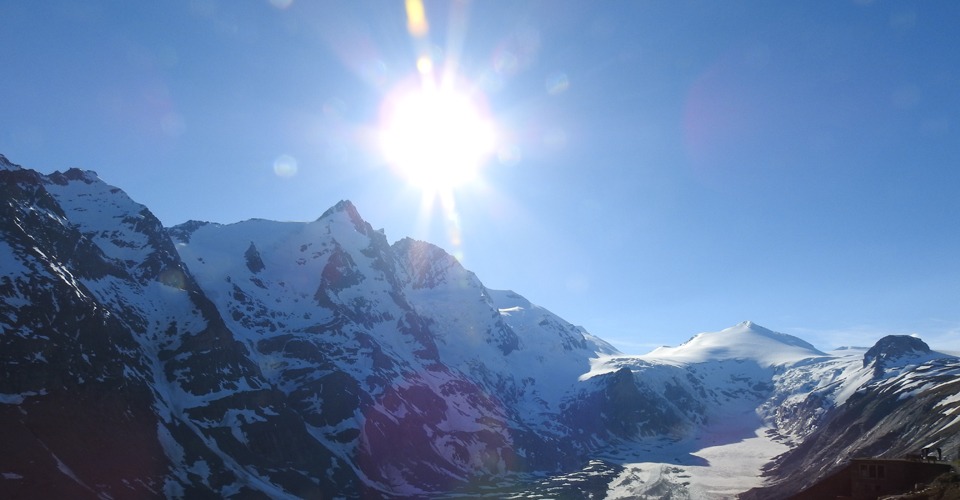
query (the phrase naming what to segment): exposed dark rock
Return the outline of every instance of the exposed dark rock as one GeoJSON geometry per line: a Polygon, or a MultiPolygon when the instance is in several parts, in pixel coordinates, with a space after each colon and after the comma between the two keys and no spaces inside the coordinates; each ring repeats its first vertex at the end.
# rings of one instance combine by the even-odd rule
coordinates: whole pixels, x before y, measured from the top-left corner
{"type": "Polygon", "coordinates": [[[905,335],[890,335],[882,338],[864,354],[863,362],[863,366],[866,367],[873,363],[882,374],[882,368],[890,363],[894,363],[899,359],[908,356],[913,356],[927,354],[931,353],[929,346],[919,338],[905,335]]]}
{"type": "Polygon", "coordinates": [[[244,254],[247,268],[254,274],[258,273],[264,269],[266,269],[259,252],[252,241],[244,254]]]}

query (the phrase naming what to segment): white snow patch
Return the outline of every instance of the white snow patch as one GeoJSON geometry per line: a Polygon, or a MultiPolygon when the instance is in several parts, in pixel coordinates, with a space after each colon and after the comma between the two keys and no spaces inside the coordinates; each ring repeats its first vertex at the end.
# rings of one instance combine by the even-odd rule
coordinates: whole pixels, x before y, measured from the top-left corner
{"type": "Polygon", "coordinates": [[[47,393],[45,389],[38,392],[30,391],[17,394],[0,393],[0,404],[6,404],[17,405],[22,404],[25,398],[40,395],[46,395],[47,393]]]}
{"type": "Polygon", "coordinates": [[[947,405],[960,402],[960,393],[949,396],[942,400],[935,405],[935,407],[938,407],[947,405]]]}
{"type": "Polygon", "coordinates": [[[590,359],[590,370],[579,377],[579,381],[585,381],[596,376],[614,372],[620,368],[620,362],[631,359],[628,357],[626,358],[622,356],[608,356],[602,355],[595,358],[590,359]]]}
{"type": "MultiPolygon", "coordinates": [[[[938,408],[953,404],[960,403],[960,394],[954,394],[942,400],[935,405],[934,408],[938,408]]],[[[943,411],[944,415],[948,416],[960,411],[960,405],[949,408],[945,408],[943,411]]]]}
{"type": "Polygon", "coordinates": [[[21,404],[24,400],[25,394],[12,394],[0,393],[0,404],[13,404],[17,405],[21,404]]]}
{"type": "Polygon", "coordinates": [[[265,422],[266,419],[253,410],[243,409],[228,409],[219,425],[229,428],[235,439],[244,444],[248,444],[248,440],[242,425],[254,422],[265,422]]]}
{"type": "Polygon", "coordinates": [[[943,429],[947,429],[958,424],[960,424],[960,415],[957,415],[954,419],[943,427],[943,429]]]}
{"type": "Polygon", "coordinates": [[[158,427],[157,431],[158,439],[165,454],[171,461],[174,465],[173,469],[177,470],[183,467],[185,456],[185,451],[172,435],[169,430],[162,422],[158,422],[158,427]]]}
{"type": "Polygon", "coordinates": [[[65,475],[84,488],[93,493],[97,493],[86,484],[73,472],[71,468],[64,463],[57,455],[51,453],[51,455],[57,463],[57,468],[65,475]]]}
{"type": "Polygon", "coordinates": [[[210,468],[205,460],[198,460],[192,464],[188,471],[193,473],[197,475],[202,478],[203,484],[209,486],[209,482],[210,468]]]}

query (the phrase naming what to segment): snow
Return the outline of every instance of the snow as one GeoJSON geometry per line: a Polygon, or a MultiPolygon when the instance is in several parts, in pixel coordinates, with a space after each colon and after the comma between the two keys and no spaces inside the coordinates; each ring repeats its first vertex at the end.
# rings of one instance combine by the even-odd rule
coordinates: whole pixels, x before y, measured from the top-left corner
{"type": "MultiPolygon", "coordinates": [[[[625,356],[605,342],[509,290],[488,290],[478,278],[436,247],[429,246],[427,280],[413,284],[414,270],[397,255],[384,251],[385,237],[356,222],[345,204],[310,223],[251,220],[229,225],[202,224],[175,245],[180,256],[237,337],[248,344],[253,359],[275,386],[290,392],[299,381],[284,379],[284,371],[318,368],[312,361],[281,353],[259,354],[257,342],[288,334],[300,341],[335,342],[349,354],[332,360],[315,377],[336,369],[361,380],[374,371],[370,347],[357,342],[359,334],[375,338],[379,349],[406,374],[368,391],[401,391],[411,382],[449,396],[436,424],[424,432],[437,436],[437,452],[456,462],[451,442],[468,447],[470,465],[479,468],[487,450],[483,442],[453,436],[490,428],[482,419],[519,419],[526,427],[561,437],[567,431],[556,419],[564,402],[578,391],[599,387],[592,379],[628,367],[637,382],[657,392],[671,385],[703,399],[678,411],[693,424],[671,438],[621,442],[603,458],[626,467],[610,484],[610,498],[626,498],[666,491],[684,492],[695,498],[727,498],[762,483],[761,468],[815,428],[815,421],[805,429],[781,428],[777,408],[800,404],[813,393],[824,397],[824,409],[841,404],[867,384],[888,384],[903,397],[934,388],[925,378],[936,355],[901,359],[880,378],[861,362],[866,348],[841,348],[825,354],[800,339],[745,322],[718,332],[702,332],[678,347],[661,347],[643,356],[625,356]],[[397,332],[407,303],[425,320],[445,370],[427,367],[435,362],[416,356],[424,341],[397,332]],[[341,287],[319,287],[328,265],[336,252],[346,254],[359,277],[341,287]],[[353,307],[364,324],[336,330],[337,306],[353,307]],[[252,243],[258,250],[266,271],[250,270],[245,254],[252,243]],[[476,393],[445,388],[445,382],[477,381],[476,393]],[[330,293],[333,306],[321,305],[315,297],[319,292],[330,293]]],[[[229,409],[220,418],[199,422],[183,417],[184,409],[205,406],[215,399],[251,389],[258,379],[228,379],[209,394],[193,394],[180,387],[179,380],[167,381],[162,364],[155,359],[146,374],[125,366],[124,374],[141,378],[153,376],[161,422],[157,436],[173,467],[164,491],[176,494],[192,472],[206,480],[212,469],[203,459],[189,462],[167,425],[178,420],[231,469],[270,496],[284,496],[280,487],[220,449],[208,430],[225,427],[239,443],[248,443],[243,424],[267,421],[273,410],[229,409]]],[[[107,257],[131,268],[156,249],[141,224],[149,215],[145,208],[87,172],[82,179],[47,186],[68,215],[57,223],[72,225],[97,244],[107,257]]],[[[155,281],[136,283],[110,275],[98,280],[73,278],[69,269],[53,264],[48,268],[80,292],[85,288],[109,309],[142,319],[145,327],[133,328],[144,351],[176,347],[180,336],[201,331],[207,324],[186,292],[155,281]],[[174,324],[177,335],[164,333],[174,324]]],[[[328,437],[356,427],[364,416],[356,414],[332,427],[306,427],[313,438],[327,446],[365,481],[369,479],[351,458],[352,450],[328,437]]],[[[10,277],[31,274],[11,246],[0,241],[0,256],[10,277]]],[[[397,409],[375,406],[395,423],[418,408],[398,393],[397,409]]],[[[947,418],[957,411],[960,395],[951,395],[936,404],[947,418]]],[[[0,403],[17,405],[38,393],[0,394],[0,403]]],[[[395,485],[417,492],[398,471],[395,485]]],[[[300,401],[321,411],[319,397],[300,401]]],[[[77,480],[70,468],[58,460],[60,471],[77,480]]],[[[506,425],[498,431],[509,441],[506,425]]],[[[174,377],[191,375],[183,368],[174,377]]],[[[947,425],[960,423],[960,414],[947,425]]]]}
{"type": "MultiPolygon", "coordinates": [[[[367,348],[357,344],[355,334],[376,338],[379,349],[410,372],[420,373],[418,384],[428,385],[436,394],[446,394],[442,384],[461,374],[478,383],[477,392],[462,400],[451,398],[436,427],[438,454],[454,457],[443,445],[445,437],[464,436],[484,426],[482,419],[493,415],[504,422],[501,397],[517,410],[510,418],[521,418],[526,426],[554,434],[568,432],[555,422],[562,402],[576,386],[580,375],[590,370],[589,358],[617,353],[610,345],[512,292],[486,289],[478,279],[435,246],[408,241],[387,247],[385,236],[355,223],[345,211],[333,211],[310,223],[275,222],[254,219],[230,225],[206,224],[173,229],[176,249],[207,296],[216,304],[230,329],[249,346],[264,375],[283,391],[293,391],[298,383],[283,376],[287,371],[317,367],[310,361],[279,351],[260,355],[256,343],[280,335],[292,335],[299,342],[338,342],[338,347],[357,354],[328,360],[339,370],[363,382],[374,368],[367,348]],[[415,354],[423,346],[410,335],[398,335],[398,321],[405,321],[407,303],[427,322],[441,361],[450,371],[438,372],[415,354]],[[315,298],[332,256],[349,261],[349,268],[361,278],[342,287],[326,287],[331,306],[315,298]],[[367,303],[373,313],[363,325],[340,324],[338,307],[354,308],[367,303]],[[252,242],[265,268],[251,271],[245,256],[252,242]],[[330,331],[336,338],[315,333],[330,331]]],[[[455,437],[477,458],[487,456],[487,443],[455,437]]],[[[401,419],[414,408],[402,400],[397,408],[381,409],[390,420],[401,419]]],[[[313,438],[336,449],[348,449],[328,442],[331,429],[307,427],[313,438]]],[[[178,405],[202,404],[203,399],[191,401],[188,394],[176,397],[178,405]]],[[[357,418],[345,420],[342,425],[355,428],[357,418]]],[[[237,428],[233,437],[242,442],[246,436],[237,428]]],[[[348,454],[343,461],[355,467],[348,454]]],[[[469,466],[467,470],[481,467],[479,462],[469,466]]],[[[396,477],[398,488],[404,479],[396,477]]],[[[399,391],[402,384],[388,390],[399,391]]]]}
{"type": "Polygon", "coordinates": [[[94,172],[86,172],[83,180],[71,180],[64,185],[48,182],[45,187],[54,197],[67,214],[70,222],[86,235],[90,236],[107,256],[121,262],[142,262],[144,250],[148,243],[146,235],[139,230],[138,225],[143,218],[141,214],[147,208],[133,201],[119,190],[99,180],[94,172]]]}
{"type": "Polygon", "coordinates": [[[82,487],[92,493],[96,494],[97,492],[90,487],[79,478],[68,465],[67,465],[55,454],[51,452],[50,454],[52,458],[56,461],[58,470],[65,475],[82,487]]]}
{"type": "Polygon", "coordinates": [[[47,393],[45,389],[38,392],[30,391],[17,394],[0,393],[0,404],[4,404],[17,405],[22,404],[27,397],[42,395],[46,395],[47,393]]]}
{"type": "Polygon", "coordinates": [[[869,347],[853,346],[843,346],[825,352],[829,355],[836,357],[855,357],[862,359],[864,355],[869,349],[869,347]]]}
{"type": "Polygon", "coordinates": [[[4,156],[0,154],[0,170],[7,171],[13,171],[22,170],[22,167],[19,166],[12,163],[4,156]]]}
{"type": "Polygon", "coordinates": [[[653,440],[632,450],[603,457],[612,462],[622,464],[625,470],[610,483],[607,499],[674,497],[700,499],[729,499],[746,490],[763,485],[762,468],[774,457],[787,451],[789,447],[772,439],[771,426],[759,424],[759,417],[745,404],[735,404],[724,418],[716,418],[714,423],[704,427],[693,436],[679,441],[653,440]]]}
{"type": "Polygon", "coordinates": [[[952,420],[942,427],[942,429],[947,429],[952,427],[958,424],[960,424],[960,415],[957,415],[956,417],[952,419],[952,420]]]}
{"type": "MultiPolygon", "coordinates": [[[[600,355],[590,360],[590,369],[579,378],[582,382],[626,367],[650,387],[662,387],[672,380],[685,384],[687,379],[676,375],[678,370],[694,376],[691,381],[703,389],[707,425],[677,440],[630,449],[627,445],[607,458],[626,467],[619,477],[610,483],[610,498],[657,498],[667,495],[694,498],[730,498],[750,488],[762,486],[762,468],[817,428],[818,421],[830,407],[844,404],[853,394],[871,384],[882,384],[885,389],[909,395],[934,389],[947,382],[937,382],[957,369],[939,354],[908,357],[896,360],[896,366],[887,366],[884,376],[877,378],[873,366],[863,367],[864,348],[838,349],[825,354],[797,338],[775,333],[748,322],[721,331],[700,334],[678,348],[663,347],[643,356],[600,355]],[[794,413],[791,408],[802,409],[811,395],[823,398],[821,412],[794,413]]],[[[946,407],[960,402],[960,396],[952,396],[939,403],[946,407]]],[[[960,415],[949,424],[960,422],[960,415]]]]}
{"type": "Polygon", "coordinates": [[[704,492],[704,498],[730,498],[750,488],[763,486],[762,469],[772,458],[787,451],[790,447],[769,439],[767,432],[772,429],[766,426],[755,430],[753,436],[731,444],[708,447],[694,453],[708,462],[709,466],[698,466],[689,468],[693,477],[691,482],[704,492]]]}
{"type": "Polygon", "coordinates": [[[754,435],[733,443],[705,447],[692,452],[691,456],[701,459],[702,466],[677,462],[679,453],[668,448],[663,449],[658,460],[624,463],[625,470],[611,482],[607,499],[657,498],[663,496],[665,487],[671,489],[678,497],[683,498],[681,491],[693,499],[730,499],[750,488],[763,486],[762,468],[774,457],[788,450],[787,446],[773,441],[765,436],[766,427],[755,430],[754,435]]]}
{"type": "Polygon", "coordinates": [[[747,321],[718,332],[710,332],[700,333],[685,343],[677,347],[659,347],[647,354],[638,357],[646,360],[687,364],[715,360],[746,359],[753,360],[764,366],[782,365],[820,356],[827,355],[801,339],[785,334],[773,332],[747,321]]]}
{"type": "Polygon", "coordinates": [[[521,394],[517,404],[528,424],[548,433],[554,426],[554,412],[558,411],[561,401],[575,390],[577,382],[583,374],[589,372],[594,358],[610,355],[617,352],[613,347],[541,307],[537,306],[515,292],[507,290],[486,290],[504,323],[518,336],[520,347],[504,357],[491,350],[474,349],[457,353],[447,351],[444,356],[450,360],[464,359],[466,363],[478,361],[495,371],[506,374],[521,384],[516,388],[521,394]],[[581,348],[577,342],[584,343],[581,348]]]}
{"type": "Polygon", "coordinates": [[[843,376],[839,377],[841,381],[839,388],[833,400],[835,405],[842,405],[854,394],[866,384],[872,380],[874,376],[871,367],[863,368],[860,361],[856,359],[856,364],[851,364],[844,372],[843,376]]]}
{"type": "Polygon", "coordinates": [[[210,468],[205,460],[198,460],[193,463],[189,469],[187,469],[190,473],[194,474],[200,477],[204,485],[210,486],[209,485],[210,468]]]}
{"type": "MultiPolygon", "coordinates": [[[[846,348],[824,353],[798,339],[773,332],[748,322],[717,332],[701,333],[679,347],[664,347],[642,356],[605,355],[592,359],[590,369],[579,378],[583,381],[627,367],[641,380],[653,387],[663,387],[671,377],[671,370],[686,370],[700,378],[705,394],[707,427],[677,441],[632,451],[638,459],[633,461],[624,453],[610,457],[626,467],[619,477],[611,482],[609,498],[657,498],[669,495],[693,498],[730,498],[743,491],[763,484],[761,473],[764,466],[815,430],[819,421],[829,408],[845,404],[850,397],[869,386],[884,391],[895,391],[902,399],[936,389],[955,380],[948,375],[957,371],[956,365],[941,353],[912,355],[886,361],[883,374],[878,377],[873,365],[863,367],[864,348],[846,348]],[[795,413],[794,408],[803,409],[811,395],[822,397],[821,410],[795,413]],[[753,387],[773,387],[764,400],[756,400],[745,390],[753,383],[753,387]]],[[[959,408],[960,396],[954,395],[943,399],[938,405],[949,418],[959,408]]],[[[946,427],[960,423],[959,414],[946,427]]]]}
{"type": "Polygon", "coordinates": [[[17,405],[21,404],[24,400],[24,394],[10,394],[0,393],[0,404],[6,404],[17,405]]]}
{"type": "Polygon", "coordinates": [[[582,374],[577,379],[582,382],[594,377],[615,372],[623,366],[629,364],[634,364],[638,360],[638,356],[606,355],[599,355],[589,360],[590,370],[582,374]]]}
{"type": "Polygon", "coordinates": [[[949,396],[942,400],[935,405],[935,407],[947,406],[956,403],[960,403],[960,393],[949,396]]]}
{"type": "Polygon", "coordinates": [[[860,370],[861,358],[846,351],[841,356],[831,356],[794,337],[773,332],[748,321],[718,332],[701,333],[679,347],[661,347],[646,355],[630,356],[619,354],[599,355],[590,360],[590,369],[579,377],[581,382],[628,367],[637,379],[651,388],[677,384],[691,394],[700,394],[705,414],[688,416],[705,422],[673,441],[663,440],[631,449],[627,446],[607,458],[626,467],[619,477],[611,482],[609,498],[658,498],[669,495],[693,498],[730,498],[748,489],[762,485],[762,467],[790,448],[782,434],[789,430],[777,428],[776,411],[781,405],[806,396],[816,390],[836,391],[841,376],[865,374],[869,378],[871,370],[860,370]]]}
{"type": "Polygon", "coordinates": [[[185,451],[181,444],[173,437],[169,430],[163,422],[158,422],[157,431],[158,440],[162,447],[166,456],[170,459],[173,465],[172,470],[182,470],[184,466],[185,451]]]}

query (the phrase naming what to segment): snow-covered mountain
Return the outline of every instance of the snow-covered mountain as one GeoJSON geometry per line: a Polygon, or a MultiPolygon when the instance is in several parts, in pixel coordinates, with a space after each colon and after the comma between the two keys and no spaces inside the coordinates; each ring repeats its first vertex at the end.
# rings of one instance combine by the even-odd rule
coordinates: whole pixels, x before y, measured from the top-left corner
{"type": "Polygon", "coordinates": [[[957,449],[960,362],[911,337],[886,337],[871,348],[823,353],[804,341],[747,322],[641,356],[629,356],[512,291],[491,290],[441,248],[406,238],[391,244],[347,200],[305,223],[252,220],[226,225],[193,221],[167,229],[145,208],[89,171],[72,170],[43,175],[0,158],[0,327],[0,497],[144,497],[261,496],[281,498],[463,496],[675,498],[725,498],[751,489],[755,498],[775,498],[795,493],[855,454],[896,455],[933,442],[957,449]]]}
{"type": "Polygon", "coordinates": [[[904,336],[886,336],[870,349],[844,349],[826,353],[795,337],[773,332],[749,321],[717,332],[700,333],[676,348],[659,348],[644,356],[600,356],[585,377],[628,368],[638,384],[664,396],[658,405],[675,410],[667,421],[683,423],[685,430],[664,443],[664,429],[638,441],[644,444],[619,448],[608,459],[624,468],[611,484],[610,497],[688,495],[694,498],[786,498],[812,485],[854,457],[872,456],[900,458],[929,446],[955,450],[960,446],[960,359],[931,350],[920,339],[904,336]]]}

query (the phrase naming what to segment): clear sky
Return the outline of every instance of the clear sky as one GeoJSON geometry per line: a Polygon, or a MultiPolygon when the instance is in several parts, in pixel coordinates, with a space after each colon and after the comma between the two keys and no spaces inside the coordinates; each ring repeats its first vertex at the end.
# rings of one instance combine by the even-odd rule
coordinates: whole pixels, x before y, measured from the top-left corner
{"type": "MultiPolygon", "coordinates": [[[[252,218],[310,221],[341,199],[351,199],[369,222],[393,241],[408,236],[433,242],[455,255],[489,287],[515,291],[629,352],[640,353],[747,320],[803,338],[824,349],[842,345],[870,345],[884,334],[918,334],[934,347],[960,350],[960,1],[857,1],[426,1],[420,20],[417,1],[200,0],[160,2],[0,0],[0,152],[15,163],[47,173],[72,167],[91,169],[151,209],[168,227],[192,219],[229,223],[252,218]],[[444,83],[473,107],[492,144],[477,146],[456,133],[478,128],[390,121],[403,92],[429,81],[444,83]],[[397,165],[402,154],[384,150],[384,131],[391,126],[420,135],[397,139],[456,154],[476,146],[474,169],[454,186],[426,187],[397,165]]],[[[455,105],[440,105],[440,117],[455,105]]]]}

